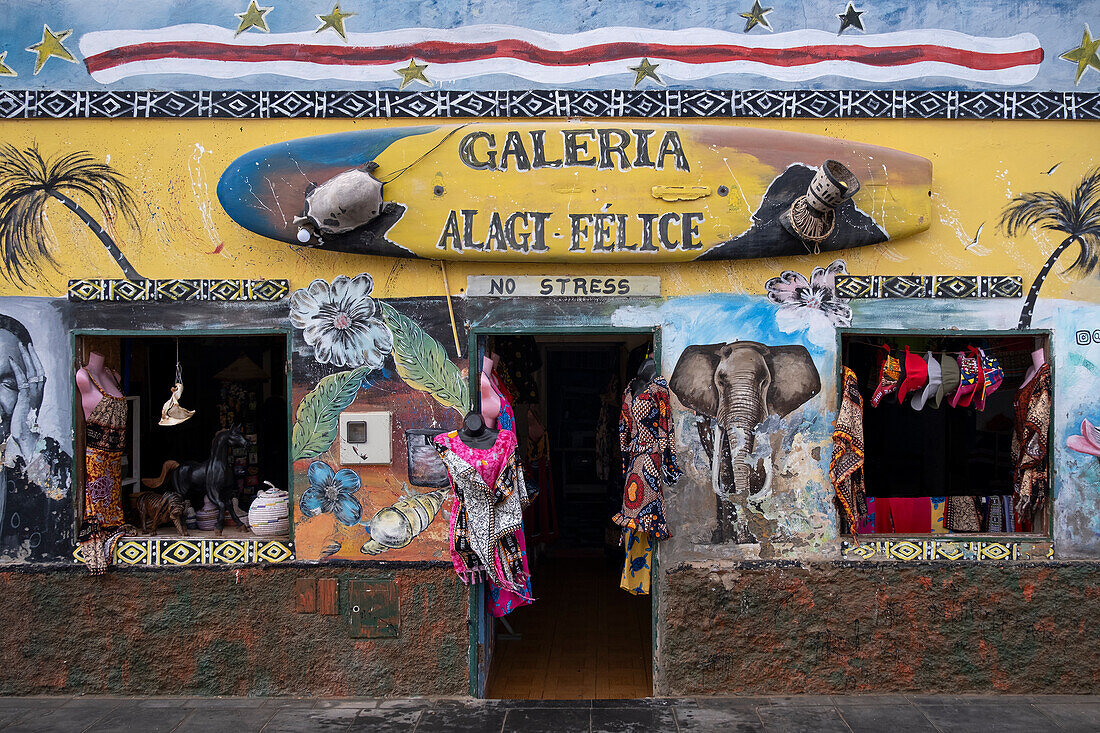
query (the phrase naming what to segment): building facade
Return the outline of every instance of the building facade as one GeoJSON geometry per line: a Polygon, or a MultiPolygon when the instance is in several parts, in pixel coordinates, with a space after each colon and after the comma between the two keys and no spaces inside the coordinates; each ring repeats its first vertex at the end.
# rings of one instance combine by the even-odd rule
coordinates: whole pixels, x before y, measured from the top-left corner
{"type": "MultiPolygon", "coordinates": [[[[654,695],[900,691],[1095,692],[1100,534],[1098,259],[1100,255],[1100,58],[1090,30],[1098,5],[897,3],[587,3],[446,2],[420,6],[154,2],[116,15],[62,0],[8,10],[0,59],[0,415],[5,433],[0,572],[6,633],[2,693],[492,695],[493,661],[505,644],[479,585],[466,586],[451,568],[451,495],[428,442],[478,407],[481,363],[496,351],[511,379],[519,434],[538,421],[550,427],[544,495],[557,499],[545,557],[567,557],[611,516],[618,465],[592,417],[635,376],[629,353],[651,354],[670,386],[673,448],[682,476],[663,491],[669,529],[653,557],[643,688],[654,695]],[[154,536],[139,526],[108,544],[86,521],[116,486],[127,524],[141,524],[139,492],[175,487],[193,500],[194,527],[184,536],[167,515],[154,536]],[[869,503],[837,489],[830,475],[847,366],[864,401],[858,449],[869,503]],[[100,356],[127,399],[121,437],[105,469],[94,415],[77,371],[93,372],[100,356]],[[984,393],[986,402],[925,394],[930,362],[962,364],[954,387],[984,393]],[[251,514],[251,529],[222,517],[200,469],[233,474],[212,495],[251,514]],[[1022,416],[1016,405],[1043,361],[1050,400],[1022,416]],[[872,408],[885,354],[901,355],[902,383],[872,408]],[[1027,422],[1027,486],[1011,436],[1027,422]],[[89,552],[106,547],[109,570],[89,575],[89,552]],[[992,360],[969,375],[958,354],[992,360]]],[[[554,610],[561,620],[590,608],[581,602],[554,610]]],[[[536,436],[520,436],[530,459],[536,436]]]]}

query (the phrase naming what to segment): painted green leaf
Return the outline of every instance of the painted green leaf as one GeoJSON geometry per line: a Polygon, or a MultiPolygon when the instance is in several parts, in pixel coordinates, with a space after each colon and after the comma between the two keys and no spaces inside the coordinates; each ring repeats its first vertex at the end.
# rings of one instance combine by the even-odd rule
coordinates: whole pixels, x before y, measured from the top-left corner
{"type": "Polygon", "coordinates": [[[458,368],[448,357],[443,346],[413,321],[383,301],[377,301],[381,309],[382,315],[393,336],[393,354],[397,372],[407,384],[415,389],[426,392],[443,405],[454,408],[461,413],[466,410],[469,402],[467,382],[458,368]]]}
{"type": "Polygon", "coordinates": [[[331,446],[337,436],[340,413],[353,402],[363,380],[371,371],[370,367],[362,366],[355,369],[334,374],[322,378],[314,389],[305,396],[298,408],[292,434],[292,460],[319,455],[331,446]]]}

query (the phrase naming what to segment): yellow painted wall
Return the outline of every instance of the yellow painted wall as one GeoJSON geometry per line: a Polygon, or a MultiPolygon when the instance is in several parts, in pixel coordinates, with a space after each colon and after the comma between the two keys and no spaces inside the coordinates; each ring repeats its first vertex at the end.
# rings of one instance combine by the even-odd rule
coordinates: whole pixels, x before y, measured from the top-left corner
{"type": "MultiPolygon", "coordinates": [[[[657,265],[569,263],[525,266],[529,274],[660,274],[664,296],[711,292],[760,293],[766,280],[785,268],[803,272],[841,256],[855,274],[965,274],[1020,275],[1028,283],[1059,239],[1057,234],[1007,238],[996,226],[1001,211],[1012,196],[1028,191],[1053,190],[1069,194],[1085,173],[1100,164],[1100,126],[1073,121],[747,120],[716,122],[685,120],[684,124],[725,124],[827,135],[894,148],[928,158],[933,162],[932,225],[926,232],[891,243],[812,257],[657,265]],[[971,244],[979,227],[983,229],[976,245],[971,244]]],[[[214,192],[220,175],[239,155],[274,142],[341,131],[403,124],[395,121],[315,120],[155,120],[0,121],[0,139],[20,147],[37,142],[44,156],[86,149],[130,177],[139,200],[140,234],[117,222],[105,221],[128,258],[144,276],[158,278],[290,278],[292,290],[316,279],[368,271],[375,275],[375,296],[443,295],[439,263],[358,256],[296,248],[252,234],[237,225],[222,209],[214,192]]],[[[88,228],[59,204],[51,202],[46,210],[61,272],[49,271],[30,288],[0,281],[0,295],[63,295],[68,278],[122,276],[88,228]]],[[[469,274],[516,274],[516,263],[448,263],[452,293],[460,292],[469,274]]],[[[1044,298],[1072,297],[1088,285],[1070,289],[1077,279],[1054,275],[1043,289],[1044,298]]]]}

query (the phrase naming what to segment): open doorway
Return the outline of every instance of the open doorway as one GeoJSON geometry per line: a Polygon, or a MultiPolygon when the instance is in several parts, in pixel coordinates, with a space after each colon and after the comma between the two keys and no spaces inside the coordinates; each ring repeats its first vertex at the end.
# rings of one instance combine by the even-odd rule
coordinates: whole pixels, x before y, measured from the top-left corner
{"type": "Polygon", "coordinates": [[[482,621],[492,627],[483,661],[490,664],[485,696],[492,698],[556,699],[617,699],[646,697],[652,695],[652,596],[632,594],[620,588],[624,559],[620,528],[610,518],[622,507],[623,485],[618,428],[623,388],[655,345],[652,331],[599,334],[534,334],[480,337],[481,353],[500,356],[495,370],[513,394],[516,429],[529,487],[538,487],[538,494],[523,516],[535,603],[515,609],[498,620],[487,613],[482,621]]]}

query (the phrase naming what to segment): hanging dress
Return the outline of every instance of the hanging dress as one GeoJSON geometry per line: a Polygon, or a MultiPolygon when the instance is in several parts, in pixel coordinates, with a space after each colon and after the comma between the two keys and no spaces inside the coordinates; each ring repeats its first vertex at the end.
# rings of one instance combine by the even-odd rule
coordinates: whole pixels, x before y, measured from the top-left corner
{"type": "Polygon", "coordinates": [[[125,448],[128,417],[128,405],[125,397],[117,397],[106,392],[89,372],[84,370],[90,381],[102,397],[86,420],[85,477],[85,489],[84,520],[96,519],[104,528],[118,526],[124,523],[120,492],[122,460],[125,448]]]}
{"type": "Polygon", "coordinates": [[[1052,387],[1050,366],[1044,363],[1028,382],[1017,391],[1014,403],[1015,418],[1011,446],[1011,456],[1014,464],[1013,479],[1013,489],[1015,520],[1019,531],[1030,531],[1035,512],[1044,506],[1049,492],[1048,449],[1052,387]]]}
{"type": "Polygon", "coordinates": [[[662,481],[671,487],[682,474],[676,460],[670,423],[670,402],[667,384],[663,378],[658,377],[635,397],[629,387],[624,391],[620,419],[619,434],[624,482],[624,493],[621,511],[615,514],[611,521],[625,529],[634,529],[651,535],[658,540],[669,538],[670,532],[664,515],[662,481]]]}
{"type": "Polygon", "coordinates": [[[624,481],[624,493],[621,511],[613,516],[612,521],[623,528],[623,542],[627,552],[619,586],[635,595],[649,594],[652,568],[652,553],[656,542],[671,535],[664,514],[662,480],[671,487],[682,474],[677,464],[674,449],[674,438],[671,427],[671,410],[667,384],[659,376],[635,396],[629,387],[624,391],[620,421],[620,444],[624,481]]]}
{"type": "Polygon", "coordinates": [[[528,503],[526,489],[516,455],[516,437],[514,432],[501,429],[493,446],[486,449],[472,448],[463,442],[456,431],[436,436],[434,444],[446,468],[454,494],[451,512],[450,539],[452,562],[461,579],[467,583],[483,581],[488,583],[490,611],[498,617],[532,601],[526,546],[522,525],[522,510],[528,503]]]}

